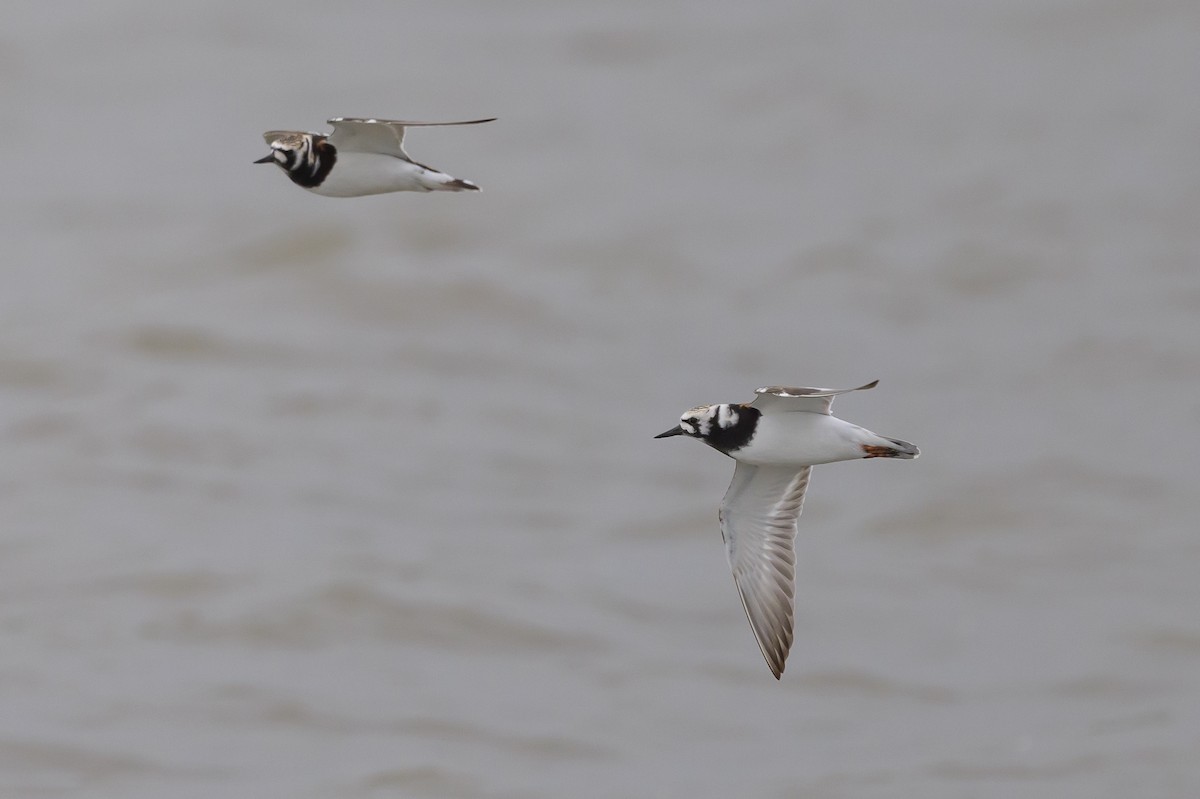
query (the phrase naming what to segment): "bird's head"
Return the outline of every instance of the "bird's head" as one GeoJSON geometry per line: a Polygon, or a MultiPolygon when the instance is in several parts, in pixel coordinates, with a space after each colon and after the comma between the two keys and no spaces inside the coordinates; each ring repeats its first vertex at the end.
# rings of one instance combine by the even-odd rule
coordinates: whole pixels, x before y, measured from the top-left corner
{"type": "MultiPolygon", "coordinates": [[[[729,408],[729,405],[702,405],[689,410],[681,415],[679,425],[654,437],[661,438],[682,435],[704,439],[709,436],[720,415],[720,407],[729,408]]],[[[727,411],[725,418],[729,418],[727,411]]]]}
{"type": "Polygon", "coordinates": [[[660,438],[682,435],[695,438],[723,453],[728,454],[746,445],[754,434],[760,412],[749,405],[723,403],[698,406],[683,413],[677,426],[656,436],[660,438]]]}
{"type": "Polygon", "coordinates": [[[281,141],[276,141],[271,144],[271,152],[266,156],[253,162],[256,164],[261,164],[274,163],[286,170],[290,170],[295,163],[298,156],[298,149],[295,147],[281,141]]]}

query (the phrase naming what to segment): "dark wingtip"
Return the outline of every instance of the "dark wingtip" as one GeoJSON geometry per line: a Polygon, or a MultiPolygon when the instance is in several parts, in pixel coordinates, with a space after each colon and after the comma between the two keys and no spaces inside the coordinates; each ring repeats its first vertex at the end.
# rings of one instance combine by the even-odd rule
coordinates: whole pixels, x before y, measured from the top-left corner
{"type": "Polygon", "coordinates": [[[879,379],[876,379],[860,387],[859,390],[873,389],[880,383],[879,379]]]}

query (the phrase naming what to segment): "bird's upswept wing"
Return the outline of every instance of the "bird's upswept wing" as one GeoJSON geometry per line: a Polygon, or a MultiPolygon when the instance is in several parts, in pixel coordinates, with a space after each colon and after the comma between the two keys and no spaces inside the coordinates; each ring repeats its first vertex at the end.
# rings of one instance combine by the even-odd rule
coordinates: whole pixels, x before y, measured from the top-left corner
{"type": "Polygon", "coordinates": [[[404,150],[403,143],[406,128],[420,126],[447,126],[479,124],[494,121],[494,118],[449,122],[430,122],[338,117],[327,121],[334,129],[327,139],[333,146],[341,150],[382,154],[412,160],[404,150]]]}
{"type": "Polygon", "coordinates": [[[775,386],[759,388],[755,392],[756,396],[750,405],[764,412],[769,408],[774,412],[800,411],[829,414],[834,397],[846,393],[874,388],[880,381],[876,380],[862,386],[846,389],[836,389],[775,386]]]}

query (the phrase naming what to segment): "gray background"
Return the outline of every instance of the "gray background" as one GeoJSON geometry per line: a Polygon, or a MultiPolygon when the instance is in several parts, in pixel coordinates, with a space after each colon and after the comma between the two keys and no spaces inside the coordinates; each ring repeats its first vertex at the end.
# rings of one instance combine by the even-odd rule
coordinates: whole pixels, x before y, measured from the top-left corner
{"type": "Polygon", "coordinates": [[[1200,343],[1200,5],[1193,2],[554,2],[50,3],[10,0],[1,37],[3,268],[0,319],[0,794],[15,797],[537,797],[1193,797],[1200,794],[1200,601],[1197,501],[1200,343]],[[733,589],[714,517],[732,463],[692,441],[650,439],[696,403],[748,400],[758,384],[855,385],[879,377],[880,388],[838,401],[840,416],[922,446],[922,459],[819,467],[800,528],[797,642],[781,684],[761,661],[733,589]],[[410,133],[413,156],[484,186],[484,194],[329,199],[304,193],[259,159],[266,128],[316,129],[336,114],[436,119],[500,115],[491,126],[410,133]]]}

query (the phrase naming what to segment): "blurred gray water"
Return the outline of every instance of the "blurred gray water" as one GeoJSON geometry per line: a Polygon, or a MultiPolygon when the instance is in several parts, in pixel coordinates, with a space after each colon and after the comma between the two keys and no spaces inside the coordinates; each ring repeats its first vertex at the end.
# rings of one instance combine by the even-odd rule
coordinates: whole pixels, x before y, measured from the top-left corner
{"type": "Polygon", "coordinates": [[[0,797],[369,797],[1192,797],[1200,795],[1200,536],[1197,532],[1200,406],[1200,6],[1193,2],[606,3],[566,2],[55,4],[13,0],[1,35],[3,259],[0,326],[0,797]],[[747,400],[758,384],[854,385],[880,377],[879,389],[839,400],[840,416],[922,446],[922,459],[819,467],[800,529],[797,643],[780,684],[761,661],[731,582],[714,516],[732,464],[692,441],[650,439],[696,403],[747,400]],[[494,125],[410,133],[413,156],[485,187],[481,196],[404,194],[339,201],[301,192],[273,167],[254,166],[266,128],[322,129],[329,115],[456,118],[498,114],[494,125]]]}

